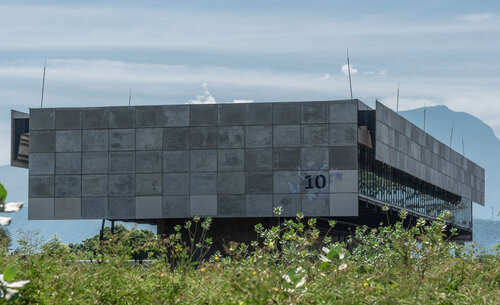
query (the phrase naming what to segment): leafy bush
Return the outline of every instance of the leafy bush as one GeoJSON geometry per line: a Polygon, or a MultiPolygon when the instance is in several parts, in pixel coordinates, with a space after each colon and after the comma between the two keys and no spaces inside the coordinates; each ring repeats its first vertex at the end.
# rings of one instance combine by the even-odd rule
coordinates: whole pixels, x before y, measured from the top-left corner
{"type": "MultiPolygon", "coordinates": [[[[104,242],[95,236],[79,244],[67,247],[54,237],[39,250],[0,257],[0,267],[8,265],[16,266],[20,277],[30,279],[30,283],[21,289],[22,294],[15,302],[21,303],[122,304],[298,304],[318,303],[341,304],[389,304],[396,303],[419,304],[500,304],[500,255],[485,254],[447,241],[445,215],[431,224],[419,219],[417,226],[410,228],[403,226],[406,214],[402,212],[400,221],[392,225],[372,229],[359,227],[346,244],[332,241],[328,234],[321,236],[314,218],[306,218],[300,214],[294,219],[285,220],[272,227],[256,226],[257,239],[250,244],[232,242],[227,245],[225,253],[211,250],[211,238],[205,235],[211,224],[211,219],[202,220],[197,217],[183,226],[177,226],[174,233],[163,238],[144,232],[140,234],[117,227],[114,236],[106,229],[104,242]],[[130,263],[133,253],[140,253],[154,259],[146,266],[130,263]],[[81,261],[90,257],[94,262],[81,261]]],[[[335,221],[330,221],[330,229],[335,228],[335,221]]]]}

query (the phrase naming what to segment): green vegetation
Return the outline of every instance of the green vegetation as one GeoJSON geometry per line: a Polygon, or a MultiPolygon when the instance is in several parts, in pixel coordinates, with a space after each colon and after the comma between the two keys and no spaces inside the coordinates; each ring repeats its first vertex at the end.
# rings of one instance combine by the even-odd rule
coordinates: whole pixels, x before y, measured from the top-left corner
{"type": "MultiPolygon", "coordinates": [[[[29,283],[20,289],[21,295],[13,302],[21,304],[176,304],[307,304],[311,303],[346,304],[500,304],[500,254],[487,254],[446,241],[444,214],[436,222],[428,223],[421,219],[415,227],[405,228],[402,221],[379,229],[359,228],[346,244],[332,242],[329,237],[320,236],[315,220],[298,215],[296,219],[280,221],[280,225],[268,228],[259,225],[255,227],[258,238],[253,244],[230,243],[225,253],[209,251],[212,240],[205,234],[212,223],[209,218],[204,220],[197,217],[182,227],[177,226],[172,234],[163,239],[146,231],[129,230],[118,226],[113,236],[107,228],[102,241],[96,236],[77,245],[66,246],[55,238],[40,247],[33,248],[36,242],[25,242],[23,247],[9,254],[4,246],[0,261],[0,271],[12,266],[18,272],[9,279],[29,279],[29,283]],[[128,259],[151,257],[145,266],[128,261],[128,259]]],[[[329,226],[334,227],[336,222],[331,221],[329,226]]],[[[401,219],[407,217],[403,211],[401,219]]]]}

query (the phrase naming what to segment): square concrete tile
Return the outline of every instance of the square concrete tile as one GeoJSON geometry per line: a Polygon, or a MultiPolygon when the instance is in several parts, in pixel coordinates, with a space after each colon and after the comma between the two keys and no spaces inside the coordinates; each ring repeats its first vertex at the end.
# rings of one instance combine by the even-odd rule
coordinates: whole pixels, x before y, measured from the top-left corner
{"type": "Polygon", "coordinates": [[[218,148],[243,148],[245,144],[245,130],[243,126],[222,126],[224,127],[219,127],[218,132],[218,148]]]}
{"type": "Polygon", "coordinates": [[[136,196],[152,196],[156,195],[161,196],[162,194],[162,176],[161,172],[156,174],[136,174],[136,196]]]}
{"type": "Polygon", "coordinates": [[[333,169],[345,170],[350,169],[354,170],[358,168],[358,153],[357,146],[346,146],[344,147],[330,147],[330,152],[329,156],[330,160],[330,168],[333,169]]]}
{"type": "Polygon", "coordinates": [[[190,182],[189,173],[163,173],[163,195],[189,195],[189,188],[190,182]]]}
{"type": "Polygon", "coordinates": [[[357,104],[356,100],[347,100],[345,101],[338,101],[330,102],[330,123],[357,123],[357,104]]]}
{"type": "Polygon", "coordinates": [[[82,197],[82,219],[103,219],[107,218],[108,206],[108,197],[82,197]]]}
{"type": "Polygon", "coordinates": [[[29,175],[53,175],[55,167],[55,153],[29,153],[29,175]]]}
{"type": "Polygon", "coordinates": [[[109,128],[135,128],[135,107],[111,107],[107,109],[109,118],[109,128]]]}
{"type": "Polygon", "coordinates": [[[189,196],[163,196],[163,218],[186,218],[190,217],[189,196]]]}
{"type": "Polygon", "coordinates": [[[141,219],[157,219],[162,217],[162,196],[141,196],[136,198],[136,218],[141,219]]]}
{"type": "Polygon", "coordinates": [[[245,172],[218,172],[218,185],[217,194],[245,194],[245,172]]]}
{"type": "Polygon", "coordinates": [[[56,130],[56,135],[55,142],[56,152],[80,152],[82,147],[81,145],[82,139],[82,130],[56,130]]]}
{"type": "Polygon", "coordinates": [[[55,175],[55,197],[62,197],[66,198],[73,197],[81,197],[81,186],[82,184],[81,179],[81,175],[55,175]]]}
{"type": "Polygon", "coordinates": [[[311,125],[302,125],[302,128],[303,146],[329,146],[329,128],[327,124],[318,125],[318,124],[311,125]]]}
{"type": "Polygon", "coordinates": [[[315,171],[310,170],[302,172],[303,178],[303,193],[329,193],[330,187],[330,181],[329,172],[325,170],[326,171],[315,171]]]}
{"type": "Polygon", "coordinates": [[[109,196],[135,196],[135,174],[109,174],[109,196]]]}
{"type": "Polygon", "coordinates": [[[82,196],[108,196],[108,175],[82,175],[82,196]]]}
{"type": "Polygon", "coordinates": [[[81,198],[55,198],[55,219],[81,219],[81,198]]]}
{"type": "Polygon", "coordinates": [[[56,153],[55,156],[56,157],[55,164],[55,170],[56,174],[81,174],[82,154],[78,152],[79,153],[56,153]]]}
{"type": "Polygon", "coordinates": [[[136,131],[136,150],[162,150],[163,143],[162,128],[137,128],[136,131]]]}
{"type": "Polygon", "coordinates": [[[302,105],[302,123],[328,123],[328,104],[324,102],[303,102],[302,105]]]}
{"type": "Polygon", "coordinates": [[[266,103],[253,103],[249,104],[246,104],[246,125],[252,125],[273,124],[273,105],[266,103]]]}
{"type": "Polygon", "coordinates": [[[212,149],[217,148],[217,127],[189,127],[189,149],[212,149]]]}
{"type": "Polygon", "coordinates": [[[29,175],[29,198],[49,198],[54,197],[54,175],[44,176],[35,176],[29,175]]]}
{"type": "Polygon", "coordinates": [[[189,172],[189,150],[178,150],[176,151],[167,151],[163,152],[163,172],[189,172]]]}
{"type": "Polygon", "coordinates": [[[330,193],[341,193],[354,192],[358,192],[358,170],[330,170],[330,193]]]}
{"type": "Polygon", "coordinates": [[[302,212],[301,203],[301,194],[274,194],[273,201],[273,208],[281,206],[283,208],[282,212],[281,217],[296,217],[297,213],[302,212]]]}
{"type": "Polygon", "coordinates": [[[218,161],[217,165],[219,171],[243,171],[245,163],[245,149],[221,149],[217,151],[218,157],[218,161]]]}
{"type": "Polygon", "coordinates": [[[302,169],[307,170],[314,170],[329,169],[329,147],[310,147],[301,149],[302,165],[302,169]]]}
{"type": "Polygon", "coordinates": [[[136,127],[163,127],[163,112],[164,106],[140,106],[136,108],[136,127]]]}
{"type": "Polygon", "coordinates": [[[165,105],[163,109],[163,126],[168,127],[189,126],[189,105],[165,105]]]}
{"type": "Polygon", "coordinates": [[[329,200],[330,194],[302,194],[302,211],[305,216],[313,216],[318,217],[330,215],[330,205],[329,200]]]}
{"type": "Polygon", "coordinates": [[[29,198],[28,207],[28,220],[50,220],[54,219],[54,210],[55,204],[54,198],[29,198]]]}
{"type": "Polygon", "coordinates": [[[72,109],[55,109],[56,121],[56,129],[82,129],[82,109],[78,108],[72,109]]]}
{"type": "Polygon", "coordinates": [[[241,217],[245,216],[246,209],[245,204],[245,195],[218,195],[217,205],[217,215],[220,217],[241,217]]]}
{"type": "Polygon", "coordinates": [[[182,150],[188,148],[189,140],[189,127],[177,127],[175,128],[164,128],[163,133],[163,150],[182,150]]]}
{"type": "Polygon", "coordinates": [[[29,131],[40,130],[51,130],[55,129],[55,110],[51,109],[31,108],[29,112],[29,131]]]}
{"type": "Polygon", "coordinates": [[[191,195],[190,198],[190,217],[199,216],[203,217],[210,216],[217,216],[217,195],[191,195]]]}
{"type": "Polygon", "coordinates": [[[340,216],[353,217],[358,216],[358,193],[338,193],[336,194],[330,194],[330,216],[340,216]]]}
{"type": "Polygon", "coordinates": [[[245,125],[246,109],[246,104],[227,104],[218,106],[219,110],[219,125],[245,125]]]}
{"type": "Polygon", "coordinates": [[[114,152],[109,152],[109,173],[135,173],[135,161],[136,157],[134,151],[118,151],[114,152]]]}
{"type": "Polygon", "coordinates": [[[246,126],[246,147],[272,147],[272,129],[273,131],[272,125],[262,125],[258,126],[246,126]]]}
{"type": "Polygon", "coordinates": [[[255,194],[253,195],[246,195],[246,217],[273,217],[273,194],[255,194]]]}
{"type": "Polygon", "coordinates": [[[357,124],[330,124],[330,146],[353,146],[357,145],[357,124]]]}
{"type": "Polygon", "coordinates": [[[260,148],[258,149],[245,149],[245,154],[246,170],[250,171],[263,170],[273,170],[273,150],[270,148],[260,148]]]}
{"type": "Polygon", "coordinates": [[[275,125],[273,128],[273,147],[301,147],[301,129],[300,125],[275,125]]]}
{"type": "Polygon", "coordinates": [[[125,197],[109,197],[108,206],[108,219],[136,219],[136,210],[135,197],[131,196],[125,197]]]}
{"type": "Polygon", "coordinates": [[[108,152],[82,152],[82,174],[99,174],[108,173],[109,169],[108,163],[108,152]]]}
{"type": "Polygon", "coordinates": [[[136,159],[135,164],[137,173],[162,173],[162,165],[163,155],[162,151],[137,151],[135,155],[136,159]]]}
{"type": "Polygon", "coordinates": [[[107,129],[96,129],[94,130],[83,130],[82,135],[82,151],[108,151],[108,146],[109,146],[108,142],[109,138],[108,131],[107,129]]]}
{"type": "Polygon", "coordinates": [[[273,171],[256,171],[254,172],[246,172],[245,183],[245,194],[264,194],[273,192],[273,171]]]}
{"type": "Polygon", "coordinates": [[[190,158],[190,170],[194,172],[212,171],[212,172],[217,170],[217,150],[189,150],[190,158]]]}
{"type": "Polygon", "coordinates": [[[217,172],[206,172],[202,173],[192,172],[190,175],[190,195],[206,195],[217,194],[217,172]]]}
{"type": "Polygon", "coordinates": [[[301,170],[301,148],[273,148],[273,168],[276,170],[301,170]]]}
{"type": "Polygon", "coordinates": [[[190,107],[190,126],[217,126],[218,122],[218,109],[217,105],[198,105],[190,107]]]}
{"type": "Polygon", "coordinates": [[[109,129],[109,150],[112,151],[135,150],[136,133],[136,129],[109,129]]]}
{"type": "Polygon", "coordinates": [[[273,185],[274,193],[302,193],[302,187],[303,181],[300,171],[275,171],[274,176],[273,185]]]}
{"type": "Polygon", "coordinates": [[[109,113],[106,108],[83,108],[82,111],[83,121],[82,119],[83,125],[83,129],[105,129],[109,128],[109,113]]]}
{"type": "Polygon", "coordinates": [[[41,131],[31,130],[30,134],[29,153],[36,153],[38,152],[43,153],[49,153],[55,151],[55,138],[56,138],[54,130],[50,131],[41,131]]]}
{"type": "Polygon", "coordinates": [[[274,124],[301,124],[302,108],[302,103],[274,103],[274,124]]]}

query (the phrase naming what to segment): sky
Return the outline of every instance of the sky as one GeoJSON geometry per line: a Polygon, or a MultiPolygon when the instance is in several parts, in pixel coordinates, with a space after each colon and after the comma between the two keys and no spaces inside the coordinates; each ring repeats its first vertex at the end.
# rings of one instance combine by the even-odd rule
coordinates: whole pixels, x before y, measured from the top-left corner
{"type": "Polygon", "coordinates": [[[443,104],[454,110],[471,113],[490,125],[499,137],[500,132],[500,5],[495,1],[320,1],[92,1],[0,1],[0,140],[0,165],[9,164],[10,142],[10,108],[23,111],[40,106],[43,65],[47,59],[44,107],[63,107],[127,105],[130,92],[132,105],[326,100],[350,98],[346,67],[346,52],[349,48],[352,76],[353,96],[372,106],[377,99],[395,110],[397,87],[400,82],[400,110],[443,104]]]}

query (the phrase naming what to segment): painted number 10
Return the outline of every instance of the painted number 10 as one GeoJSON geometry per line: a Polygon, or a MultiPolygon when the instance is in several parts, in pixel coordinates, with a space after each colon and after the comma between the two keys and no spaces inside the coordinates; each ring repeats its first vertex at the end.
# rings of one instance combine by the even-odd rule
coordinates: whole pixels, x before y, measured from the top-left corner
{"type": "Polygon", "coordinates": [[[326,185],[326,179],[324,175],[321,175],[315,176],[314,183],[314,187],[313,184],[313,178],[311,175],[307,175],[305,176],[306,182],[306,189],[311,189],[316,188],[321,189],[325,187],[326,185]]]}

